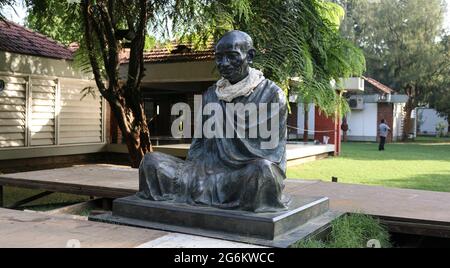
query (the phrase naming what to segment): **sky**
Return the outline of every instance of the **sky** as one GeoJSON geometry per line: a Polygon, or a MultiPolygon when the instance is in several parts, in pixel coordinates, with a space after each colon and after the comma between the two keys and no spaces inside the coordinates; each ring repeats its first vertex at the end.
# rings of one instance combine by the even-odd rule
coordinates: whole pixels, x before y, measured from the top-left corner
{"type": "MultiPolygon", "coordinates": [[[[4,13],[7,19],[11,20],[22,25],[24,24],[24,20],[26,16],[26,12],[24,7],[20,4],[19,4],[14,7],[14,8],[16,12],[14,12],[11,8],[7,7],[4,13]]],[[[445,0],[447,3],[447,12],[445,16],[445,21],[444,23],[447,30],[450,31],[450,0],[445,0]]]]}

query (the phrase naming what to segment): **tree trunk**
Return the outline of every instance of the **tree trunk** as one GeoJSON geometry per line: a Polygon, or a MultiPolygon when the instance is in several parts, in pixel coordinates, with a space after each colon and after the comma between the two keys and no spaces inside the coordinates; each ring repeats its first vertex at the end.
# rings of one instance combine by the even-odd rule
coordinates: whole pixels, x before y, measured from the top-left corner
{"type": "Polygon", "coordinates": [[[143,157],[148,153],[153,151],[150,139],[150,134],[143,106],[140,100],[134,99],[138,103],[126,103],[125,98],[120,98],[120,102],[122,105],[117,109],[112,108],[112,112],[114,113],[128,149],[131,165],[134,168],[138,168],[143,157]],[[133,109],[129,107],[136,107],[133,109]]]}
{"type": "Polygon", "coordinates": [[[408,139],[409,135],[410,132],[411,134],[411,127],[412,129],[411,122],[411,118],[412,112],[414,109],[413,99],[410,97],[407,102],[404,108],[405,116],[404,114],[403,122],[403,126],[402,141],[406,141],[408,139]]]}
{"type": "Polygon", "coordinates": [[[137,168],[145,154],[152,151],[150,136],[145,114],[140,88],[141,81],[144,76],[144,65],[143,54],[148,16],[152,11],[146,0],[139,0],[134,3],[137,12],[127,14],[119,20],[114,9],[122,9],[123,2],[84,0],[81,5],[85,28],[85,40],[88,50],[89,58],[96,83],[101,94],[108,102],[127,145],[132,167],[137,168]],[[122,20],[126,22],[127,30],[130,34],[130,52],[128,66],[127,79],[121,81],[119,74],[120,65],[119,54],[121,39],[117,37],[117,32],[123,29],[124,25],[117,22],[122,20]],[[102,57],[103,62],[98,61],[98,56],[102,57]],[[105,73],[102,73],[101,63],[104,68],[105,73]]]}
{"type": "Polygon", "coordinates": [[[308,105],[310,104],[303,104],[304,108],[304,129],[303,140],[304,142],[308,142],[309,140],[308,135],[309,137],[309,109],[308,105]]]}

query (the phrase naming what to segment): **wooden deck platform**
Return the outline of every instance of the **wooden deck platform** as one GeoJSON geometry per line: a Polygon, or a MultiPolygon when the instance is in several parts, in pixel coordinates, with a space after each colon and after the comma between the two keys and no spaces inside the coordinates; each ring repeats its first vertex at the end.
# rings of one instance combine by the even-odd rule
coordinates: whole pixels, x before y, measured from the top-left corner
{"type": "MultiPolygon", "coordinates": [[[[286,184],[286,192],[294,196],[325,196],[331,199],[331,209],[346,212],[359,212],[379,216],[387,222],[403,230],[419,233],[425,231],[433,235],[450,237],[450,193],[390,188],[375,186],[344,184],[318,181],[288,180],[286,184]]],[[[0,175],[0,185],[39,189],[46,191],[50,191],[110,198],[117,198],[132,195],[138,190],[138,170],[122,166],[106,165],[84,165],[67,168],[28,172],[4,175],[0,175]]]]}
{"type": "MultiPolygon", "coordinates": [[[[287,157],[288,165],[295,165],[324,158],[325,158],[334,153],[334,145],[316,145],[309,143],[304,143],[301,142],[297,143],[288,143],[286,148],[287,152],[287,157]]],[[[165,145],[153,146],[154,150],[160,152],[172,155],[178,157],[182,158],[186,158],[191,144],[174,144],[172,145],[165,145]]],[[[123,145],[109,144],[107,149],[109,152],[120,153],[127,153],[127,148],[123,145]]]]}

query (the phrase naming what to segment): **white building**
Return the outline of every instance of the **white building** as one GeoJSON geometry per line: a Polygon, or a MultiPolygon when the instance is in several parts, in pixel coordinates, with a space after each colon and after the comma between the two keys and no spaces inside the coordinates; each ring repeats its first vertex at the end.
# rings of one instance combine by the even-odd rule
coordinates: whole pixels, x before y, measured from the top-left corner
{"type": "MultiPolygon", "coordinates": [[[[383,118],[387,123],[391,127],[393,131],[388,139],[390,141],[396,141],[400,139],[402,134],[403,116],[403,109],[407,100],[407,96],[397,94],[390,88],[371,78],[361,77],[363,78],[351,78],[344,81],[344,86],[351,110],[346,116],[348,127],[347,135],[346,139],[350,141],[368,141],[375,142],[378,138],[378,126],[383,118]]],[[[309,138],[314,137],[315,131],[328,131],[315,128],[316,113],[314,104],[310,104],[309,111],[309,138]]],[[[304,117],[303,103],[298,105],[298,115],[297,119],[298,133],[299,138],[303,135],[304,117]]]]}
{"type": "Polygon", "coordinates": [[[443,128],[444,135],[448,135],[449,125],[447,119],[440,115],[435,109],[427,108],[416,108],[416,118],[417,134],[420,135],[433,135],[433,136],[437,134],[437,127],[441,124],[443,128]]]}

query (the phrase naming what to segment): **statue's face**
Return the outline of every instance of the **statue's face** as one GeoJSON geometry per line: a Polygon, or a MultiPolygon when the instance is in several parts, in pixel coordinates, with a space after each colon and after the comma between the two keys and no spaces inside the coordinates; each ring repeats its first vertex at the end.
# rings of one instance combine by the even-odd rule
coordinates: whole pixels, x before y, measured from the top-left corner
{"type": "Polygon", "coordinates": [[[242,80],[248,76],[249,70],[249,65],[253,57],[252,55],[252,51],[244,51],[246,50],[242,40],[240,40],[234,36],[230,36],[224,38],[220,40],[216,47],[215,57],[217,66],[220,73],[224,78],[230,81],[230,83],[234,84],[242,80]]]}

